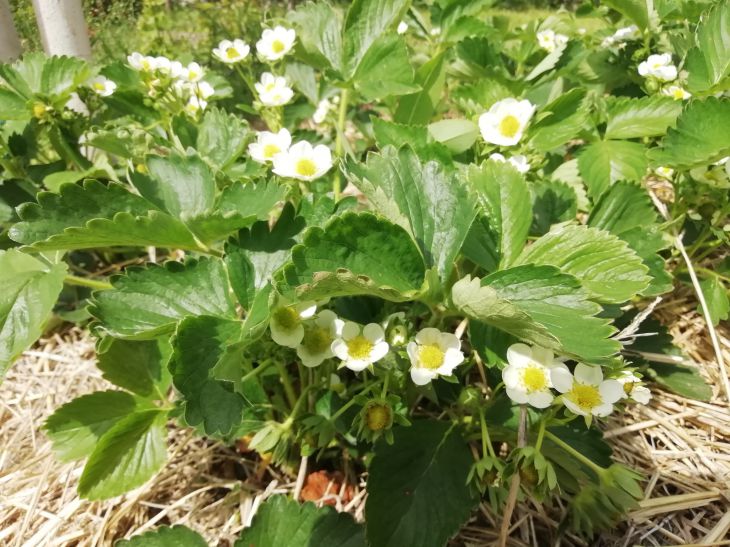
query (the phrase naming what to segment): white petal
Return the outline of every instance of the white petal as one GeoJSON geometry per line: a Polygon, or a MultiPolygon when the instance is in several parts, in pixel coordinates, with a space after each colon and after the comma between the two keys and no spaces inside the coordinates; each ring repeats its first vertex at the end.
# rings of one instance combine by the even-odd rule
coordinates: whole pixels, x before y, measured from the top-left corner
{"type": "Polygon", "coordinates": [[[331,350],[334,355],[338,358],[343,361],[347,360],[349,356],[348,349],[347,345],[345,341],[341,339],[337,339],[332,342],[331,346],[331,350]]]}
{"type": "Polygon", "coordinates": [[[514,402],[520,404],[524,404],[528,402],[528,397],[526,393],[522,391],[516,390],[510,388],[506,388],[505,391],[509,398],[514,402]]]}
{"type": "Polygon", "coordinates": [[[599,386],[599,391],[604,402],[611,404],[621,399],[625,394],[625,393],[622,383],[612,379],[601,382],[599,386]]]}
{"type": "Polygon", "coordinates": [[[544,348],[540,346],[534,345],[531,347],[532,353],[532,359],[537,362],[547,367],[551,366],[554,360],[554,355],[552,350],[548,348],[544,348]]]}
{"type": "Polygon", "coordinates": [[[589,415],[583,409],[575,404],[570,400],[564,397],[562,400],[564,405],[575,414],[585,416],[589,415]]]}
{"type": "Polygon", "coordinates": [[[603,374],[600,366],[593,365],[589,365],[582,363],[578,363],[574,370],[575,379],[581,383],[598,386],[603,381],[603,374]]]}
{"type": "Polygon", "coordinates": [[[551,369],[550,370],[550,377],[553,387],[560,392],[563,393],[569,392],[572,388],[573,384],[573,376],[565,365],[563,363],[562,366],[557,366],[551,369]]]}
{"type": "Polygon", "coordinates": [[[270,330],[272,339],[279,345],[287,347],[296,348],[302,341],[304,334],[304,328],[302,325],[298,325],[292,330],[283,329],[273,320],[270,324],[270,330]]]}
{"type": "Polygon", "coordinates": [[[377,343],[376,343],[370,353],[370,361],[373,362],[379,361],[381,359],[387,354],[389,350],[389,346],[387,342],[382,341],[377,343]]]}
{"type": "Polygon", "coordinates": [[[631,398],[635,401],[641,404],[648,404],[652,397],[651,391],[644,386],[637,386],[632,390],[631,394],[631,398]]]}
{"type": "Polygon", "coordinates": [[[441,332],[437,329],[428,327],[421,330],[417,333],[415,339],[418,344],[423,345],[427,345],[438,344],[439,342],[441,332]]]}
{"type": "Polygon", "coordinates": [[[363,329],[363,336],[370,341],[376,344],[384,339],[384,333],[383,329],[379,324],[375,323],[371,323],[366,325],[363,329]]]}
{"type": "Polygon", "coordinates": [[[366,360],[349,360],[345,362],[346,368],[358,372],[363,370],[367,368],[371,363],[366,360]]]}
{"type": "Polygon", "coordinates": [[[448,370],[448,375],[455,368],[464,361],[464,356],[462,352],[457,349],[450,348],[445,351],[444,356],[444,361],[441,367],[438,367],[448,370]]]}
{"type": "Polygon", "coordinates": [[[297,349],[297,354],[300,359],[301,363],[306,367],[312,368],[318,366],[326,359],[332,356],[331,351],[327,351],[317,354],[310,353],[305,347],[300,345],[297,349]]]}
{"type": "Polygon", "coordinates": [[[528,366],[532,361],[532,348],[524,343],[517,343],[510,346],[507,350],[507,360],[511,365],[522,366],[528,366]]]}
{"type": "Polygon", "coordinates": [[[520,367],[514,366],[509,366],[504,368],[502,372],[502,378],[504,383],[507,388],[514,389],[518,388],[520,381],[520,367]]]}
{"type": "Polygon", "coordinates": [[[439,338],[439,346],[443,351],[447,351],[449,349],[459,350],[461,347],[461,342],[456,335],[451,333],[441,332],[439,338]]]}
{"type": "Polygon", "coordinates": [[[436,371],[430,369],[418,367],[411,367],[410,372],[411,378],[415,385],[426,385],[437,376],[436,371]]]}
{"type": "Polygon", "coordinates": [[[346,321],[342,329],[342,338],[347,341],[359,336],[361,332],[361,328],[359,324],[350,321],[346,321]]]}
{"type": "Polygon", "coordinates": [[[546,408],[551,405],[554,398],[553,394],[548,391],[537,391],[539,392],[534,392],[528,395],[528,401],[530,405],[536,408],[546,408]]]}
{"type": "Polygon", "coordinates": [[[317,315],[315,322],[316,325],[323,328],[328,328],[337,318],[336,314],[330,310],[321,310],[317,315]]]}
{"type": "Polygon", "coordinates": [[[419,363],[418,358],[418,343],[412,341],[407,344],[406,350],[411,362],[412,366],[418,366],[419,363]]]}
{"type": "Polygon", "coordinates": [[[299,314],[300,318],[306,319],[311,318],[315,314],[317,307],[316,303],[312,302],[303,302],[296,305],[296,309],[299,314]]]}
{"type": "Polygon", "coordinates": [[[599,417],[604,417],[610,415],[613,410],[613,405],[610,403],[604,403],[600,405],[595,407],[591,411],[592,414],[599,417]]]}

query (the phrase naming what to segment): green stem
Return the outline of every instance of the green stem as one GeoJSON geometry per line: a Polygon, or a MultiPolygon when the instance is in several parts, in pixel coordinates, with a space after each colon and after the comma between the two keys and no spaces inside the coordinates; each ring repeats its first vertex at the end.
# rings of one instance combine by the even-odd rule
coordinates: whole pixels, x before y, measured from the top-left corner
{"type": "Polygon", "coordinates": [[[383,384],[383,386],[381,394],[381,399],[385,399],[386,396],[388,391],[388,387],[390,376],[390,375],[387,371],[386,374],[383,384]]]}
{"type": "MultiPolygon", "coordinates": [[[[344,140],[344,134],[347,111],[349,95],[349,88],[343,88],[340,96],[340,100],[335,147],[335,154],[337,158],[342,158],[343,154],[344,140]]],[[[338,202],[341,191],[341,185],[340,172],[338,169],[335,173],[333,183],[333,188],[334,200],[338,202]]]]}
{"type": "Polygon", "coordinates": [[[252,99],[256,99],[257,95],[254,85],[249,76],[247,76],[240,65],[236,64],[235,69],[248,88],[252,95],[252,99]]]}
{"type": "Polygon", "coordinates": [[[695,267],[695,270],[718,278],[726,282],[730,283],[730,277],[724,276],[712,270],[702,267],[695,267]]]}
{"type": "Polygon", "coordinates": [[[481,432],[482,448],[482,452],[483,456],[488,453],[493,459],[497,459],[491,440],[488,430],[486,422],[484,409],[479,409],[480,419],[481,432]]]}
{"type": "Polygon", "coordinates": [[[538,434],[535,444],[535,450],[540,451],[546,429],[547,420],[543,418],[540,421],[539,427],[538,434]]]}
{"type": "Polygon", "coordinates": [[[597,475],[601,476],[606,470],[592,461],[555,435],[549,431],[546,430],[544,435],[579,461],[594,471],[597,475]]]}
{"type": "Polygon", "coordinates": [[[244,383],[248,380],[255,377],[268,368],[268,367],[275,362],[272,360],[266,360],[261,364],[257,367],[243,376],[240,383],[244,383]]]}
{"type": "MultiPolygon", "coordinates": [[[[330,419],[331,422],[333,422],[349,409],[352,405],[356,403],[356,398],[354,395],[350,400],[341,407],[330,419]]],[[[362,394],[367,393],[373,386],[368,386],[359,393],[362,394]]]]}
{"type": "Polygon", "coordinates": [[[291,381],[291,379],[287,370],[286,364],[278,360],[275,360],[275,364],[279,372],[286,396],[290,406],[291,406],[293,410],[297,403],[297,397],[291,381]]]}
{"type": "Polygon", "coordinates": [[[81,286],[99,290],[106,290],[114,288],[110,283],[103,281],[98,281],[73,275],[66,275],[63,282],[70,285],[81,286]]]}

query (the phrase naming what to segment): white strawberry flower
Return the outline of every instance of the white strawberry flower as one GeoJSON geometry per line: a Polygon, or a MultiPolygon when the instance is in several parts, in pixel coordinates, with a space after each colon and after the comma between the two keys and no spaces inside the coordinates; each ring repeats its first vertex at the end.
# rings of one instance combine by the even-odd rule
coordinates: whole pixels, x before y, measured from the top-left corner
{"type": "Polygon", "coordinates": [[[638,73],[644,77],[652,77],[658,80],[666,82],[672,81],[677,78],[677,68],[672,63],[672,57],[669,52],[664,54],[651,54],[646,60],[639,64],[638,73]]]}
{"type": "Polygon", "coordinates": [[[620,400],[625,394],[623,385],[619,381],[612,379],[604,380],[602,370],[600,366],[577,363],[573,375],[566,367],[556,367],[551,370],[551,378],[553,385],[562,395],[563,404],[574,413],[579,415],[604,417],[609,415],[613,410],[613,404],[620,400]]]}
{"type": "Polygon", "coordinates": [[[303,365],[307,367],[315,367],[321,364],[325,360],[334,356],[331,347],[333,342],[341,335],[344,322],[337,317],[335,313],[329,310],[323,310],[315,316],[313,320],[304,324],[304,335],[302,340],[296,351],[303,365]]]}
{"type": "Polygon", "coordinates": [[[409,25],[404,21],[400,21],[398,25],[396,30],[397,34],[401,35],[406,33],[409,27],[409,25]]]}
{"type": "Polygon", "coordinates": [[[557,33],[550,29],[538,31],[536,36],[538,44],[541,48],[549,53],[553,52],[558,46],[566,44],[569,38],[565,35],[557,33]]]}
{"type": "Polygon", "coordinates": [[[205,81],[201,81],[193,86],[192,90],[195,95],[202,99],[207,99],[215,94],[215,90],[210,83],[205,81]]]}
{"type": "Polygon", "coordinates": [[[510,346],[507,351],[508,366],[503,369],[502,376],[508,397],[517,404],[528,404],[536,408],[546,408],[552,403],[554,396],[550,389],[553,385],[550,372],[557,368],[567,368],[563,363],[555,358],[552,350],[535,345],[529,346],[523,343],[517,343],[510,346]]]}
{"type": "Polygon", "coordinates": [[[138,71],[150,72],[154,70],[156,66],[155,58],[149,56],[145,56],[138,52],[134,52],[127,57],[128,64],[134,69],[138,71]]]}
{"type": "Polygon", "coordinates": [[[667,179],[671,179],[674,174],[674,169],[664,166],[660,166],[654,169],[654,174],[662,178],[667,179]]]}
{"type": "Polygon", "coordinates": [[[513,166],[518,171],[523,174],[529,172],[530,166],[526,156],[522,155],[514,155],[506,159],[505,156],[499,153],[492,153],[489,157],[489,159],[502,163],[506,162],[513,166]]]}
{"type": "Polygon", "coordinates": [[[88,85],[96,94],[100,96],[105,97],[112,95],[117,88],[117,84],[113,81],[105,77],[106,76],[99,75],[90,80],[88,85]]]}
{"type": "Polygon", "coordinates": [[[617,380],[623,387],[625,398],[630,398],[641,404],[648,404],[652,396],[650,391],[643,383],[641,378],[632,371],[623,370],[617,380]]]}
{"type": "Polygon", "coordinates": [[[332,103],[326,98],[321,100],[318,104],[314,113],[312,119],[315,124],[322,124],[325,120],[327,115],[332,107],[332,103]]]}
{"type": "Polygon", "coordinates": [[[194,95],[189,98],[189,99],[184,108],[185,112],[186,112],[192,116],[196,115],[207,107],[207,101],[194,95]]]}
{"type": "Polygon", "coordinates": [[[482,136],[486,142],[499,145],[510,146],[517,144],[520,140],[527,125],[535,110],[535,106],[527,100],[518,100],[514,98],[506,98],[495,103],[489,110],[481,115],[479,119],[479,126],[482,136]]]}
{"type": "Polygon", "coordinates": [[[204,75],[204,71],[202,67],[196,62],[191,62],[185,67],[183,69],[181,73],[178,77],[192,83],[198,82],[202,79],[204,75]]]}
{"type": "Polygon", "coordinates": [[[304,181],[311,181],[322,176],[332,167],[333,163],[330,149],[326,146],[321,144],[314,147],[307,141],[300,141],[289,148],[288,151],[275,155],[273,159],[273,172],[279,176],[292,178],[304,181]]]}
{"type": "Polygon", "coordinates": [[[262,34],[261,38],[256,44],[257,53],[266,60],[271,61],[275,61],[282,58],[293,48],[296,37],[296,33],[294,29],[288,29],[281,26],[277,26],[273,29],[265,29],[262,34]]]}
{"type": "Polygon", "coordinates": [[[212,50],[214,56],[224,63],[229,64],[234,64],[242,61],[246,59],[250,52],[250,47],[242,39],[236,39],[232,41],[228,40],[224,40],[219,43],[218,47],[212,50]]]}
{"type": "Polygon", "coordinates": [[[296,348],[301,344],[305,333],[303,320],[312,318],[316,311],[317,306],[315,302],[307,301],[302,303],[280,305],[272,311],[269,325],[271,336],[274,342],[282,346],[296,348]]]}
{"type": "Polygon", "coordinates": [[[389,346],[385,339],[385,334],[383,328],[374,322],[363,327],[353,322],[346,322],[342,328],[340,336],[332,342],[331,349],[335,356],[340,359],[345,367],[356,372],[361,371],[384,357],[389,350],[389,346]]]}
{"type": "Polygon", "coordinates": [[[450,376],[455,368],[464,361],[464,355],[460,350],[461,342],[454,334],[440,331],[434,328],[424,328],[416,334],[415,340],[408,343],[407,352],[411,362],[410,376],[415,385],[426,385],[438,376],[450,376]]]}
{"type": "Polygon", "coordinates": [[[272,162],[274,157],[278,154],[282,153],[286,153],[291,145],[291,135],[287,129],[283,128],[276,133],[265,131],[258,132],[256,142],[252,143],[248,146],[249,155],[257,162],[261,163],[272,162]]]}
{"type": "Polygon", "coordinates": [[[626,42],[639,39],[641,35],[639,29],[636,25],[631,25],[631,26],[620,28],[612,35],[604,39],[601,45],[604,47],[609,47],[616,44],[622,44],[626,42]]]}
{"type": "Polygon", "coordinates": [[[686,100],[690,98],[692,94],[679,85],[672,85],[662,88],[661,92],[663,95],[671,97],[676,100],[686,100]]]}
{"type": "Polygon", "coordinates": [[[163,56],[159,56],[154,58],[154,69],[161,73],[166,75],[171,73],[172,61],[168,58],[163,56]]]}
{"type": "Polygon", "coordinates": [[[260,82],[253,84],[259,96],[259,101],[266,106],[281,106],[287,104],[292,98],[294,94],[292,89],[288,85],[287,80],[283,77],[275,76],[268,72],[262,74],[260,82]]]}

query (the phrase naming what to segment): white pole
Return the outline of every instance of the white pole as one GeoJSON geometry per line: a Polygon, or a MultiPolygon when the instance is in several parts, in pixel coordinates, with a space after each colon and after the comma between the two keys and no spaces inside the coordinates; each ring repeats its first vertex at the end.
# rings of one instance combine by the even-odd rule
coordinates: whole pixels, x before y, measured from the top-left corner
{"type": "Polygon", "coordinates": [[[81,0],[32,0],[45,52],[49,55],[69,55],[81,57],[87,59],[91,59],[91,50],[87,27],[84,18],[81,0]]]}
{"type": "Polygon", "coordinates": [[[13,60],[17,58],[21,55],[22,51],[21,43],[13,23],[13,19],[8,0],[0,0],[0,62],[5,62],[13,60]]]}

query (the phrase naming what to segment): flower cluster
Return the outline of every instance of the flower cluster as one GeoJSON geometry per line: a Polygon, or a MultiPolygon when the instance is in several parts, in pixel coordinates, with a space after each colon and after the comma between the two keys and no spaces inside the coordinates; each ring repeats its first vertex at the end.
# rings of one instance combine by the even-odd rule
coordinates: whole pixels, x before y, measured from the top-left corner
{"type": "MultiPolygon", "coordinates": [[[[384,358],[391,349],[382,326],[376,323],[364,325],[339,319],[333,311],[325,309],[317,312],[317,303],[312,302],[282,304],[275,308],[271,315],[270,330],[272,338],[277,344],[295,349],[302,365],[315,368],[327,359],[335,357],[340,360],[342,366],[356,372],[362,371],[384,358]]],[[[407,344],[406,351],[411,363],[410,374],[412,381],[417,385],[425,385],[440,376],[450,376],[456,367],[464,361],[464,356],[460,349],[461,342],[454,334],[440,331],[434,328],[424,328],[407,344]]]]}
{"type": "Polygon", "coordinates": [[[559,401],[572,412],[578,415],[604,417],[612,412],[614,404],[624,398],[630,398],[645,405],[652,396],[635,373],[623,370],[618,377],[605,379],[601,367],[578,363],[572,373],[562,360],[556,358],[551,350],[537,346],[529,346],[520,342],[509,347],[507,351],[508,366],[503,369],[502,376],[507,395],[516,403],[527,404],[536,408],[547,408],[557,399],[552,389],[560,393],[559,401]]]}
{"type": "Polygon", "coordinates": [[[267,131],[258,132],[256,141],[248,146],[248,150],[251,158],[260,163],[273,163],[273,172],[280,176],[305,181],[311,181],[322,176],[329,171],[333,164],[331,152],[327,146],[320,144],[313,147],[308,141],[300,141],[292,145],[291,135],[287,129],[283,128],[275,133],[267,131]]]}
{"type": "Polygon", "coordinates": [[[678,68],[673,64],[671,53],[665,53],[663,54],[653,54],[638,65],[638,73],[649,80],[649,88],[654,90],[659,89],[662,95],[669,96],[676,100],[688,100],[692,95],[680,85],[675,82],[678,77],[678,68]]]}
{"type": "Polygon", "coordinates": [[[568,40],[568,36],[552,31],[554,30],[546,29],[547,30],[542,30],[536,33],[536,36],[538,44],[542,49],[550,53],[554,51],[560,46],[567,44],[568,40]]]}

